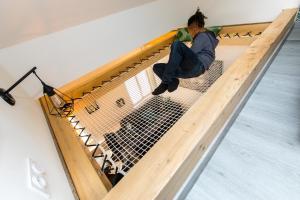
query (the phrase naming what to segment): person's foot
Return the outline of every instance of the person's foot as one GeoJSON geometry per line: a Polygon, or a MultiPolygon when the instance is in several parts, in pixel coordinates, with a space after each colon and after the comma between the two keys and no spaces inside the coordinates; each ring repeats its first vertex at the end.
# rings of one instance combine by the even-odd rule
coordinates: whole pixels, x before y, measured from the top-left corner
{"type": "Polygon", "coordinates": [[[168,89],[168,85],[164,83],[162,83],[151,93],[154,95],[158,95],[163,93],[168,89]]]}
{"type": "Polygon", "coordinates": [[[169,84],[168,85],[168,92],[172,92],[176,90],[177,89],[179,84],[179,80],[176,78],[177,79],[173,79],[173,81],[169,84]]]}

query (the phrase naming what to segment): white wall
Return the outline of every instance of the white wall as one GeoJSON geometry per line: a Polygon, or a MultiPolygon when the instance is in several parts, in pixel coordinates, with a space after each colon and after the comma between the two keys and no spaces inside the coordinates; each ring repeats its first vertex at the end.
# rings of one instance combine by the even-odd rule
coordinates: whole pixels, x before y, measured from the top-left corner
{"type": "Polygon", "coordinates": [[[148,2],[155,1],[153,0],[89,0],[87,1],[77,0],[21,0],[23,1],[16,0],[0,0],[0,25],[1,29],[0,36],[0,48],[9,46],[47,34],[65,29],[66,28],[97,19],[104,16],[110,15],[117,12],[141,5],[148,2]]]}
{"type": "MultiPolygon", "coordinates": [[[[10,73],[15,80],[33,66],[38,66],[38,72],[45,81],[54,86],[58,87],[120,56],[134,49],[148,41],[162,34],[185,24],[189,15],[193,13],[195,9],[194,1],[179,1],[175,2],[171,0],[160,0],[131,9],[87,23],[45,36],[7,48],[0,49],[0,65],[10,73]]],[[[38,82],[34,80],[27,80],[24,89],[32,96],[37,96],[41,91],[38,82]]]]}
{"type": "Polygon", "coordinates": [[[198,3],[201,9],[208,17],[207,22],[208,25],[222,25],[239,24],[260,22],[264,22],[273,21],[276,17],[280,13],[282,9],[289,8],[295,8],[299,7],[300,0],[212,0],[208,1],[204,0],[198,0],[198,3]]]}
{"type": "MultiPolygon", "coordinates": [[[[60,200],[69,200],[74,199],[64,171],[59,159],[58,155],[49,130],[41,109],[37,102],[26,94],[19,86],[14,92],[18,103],[13,107],[9,105],[0,98],[0,199],[7,200],[42,200],[44,198],[34,191],[28,189],[27,158],[31,158],[44,168],[46,172],[51,199],[60,200]]],[[[0,87],[8,87],[8,82],[12,81],[8,74],[0,66],[0,87]]]]}

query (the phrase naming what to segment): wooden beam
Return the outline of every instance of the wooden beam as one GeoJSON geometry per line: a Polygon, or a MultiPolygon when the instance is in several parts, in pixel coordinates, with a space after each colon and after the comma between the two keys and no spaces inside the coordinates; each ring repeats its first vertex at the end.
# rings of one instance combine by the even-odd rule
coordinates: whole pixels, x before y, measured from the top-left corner
{"type": "MultiPolygon", "coordinates": [[[[110,80],[112,76],[118,75],[120,71],[126,70],[127,66],[131,66],[135,63],[139,63],[142,59],[155,55],[151,60],[145,60],[141,65],[137,65],[138,71],[145,69],[140,66],[148,66],[151,64],[148,62],[154,63],[169,53],[169,51],[164,51],[154,55],[154,52],[158,52],[159,49],[162,49],[174,41],[174,36],[176,35],[176,31],[172,31],[161,36],[151,41],[129,53],[105,65],[100,67],[93,71],[83,76],[78,79],[71,82],[60,88],[61,91],[75,98],[81,97],[84,92],[89,92],[93,90],[93,87],[101,85],[102,81],[110,80]]],[[[233,37],[234,33],[238,32],[242,35],[247,33],[250,29],[254,33],[262,32],[270,23],[261,23],[257,24],[248,24],[242,25],[224,26],[221,32],[220,31],[221,36],[225,34],[229,34],[233,37]]],[[[220,45],[248,45],[254,41],[259,36],[255,36],[252,38],[238,38],[230,39],[223,36],[220,40],[220,45]]]]}
{"type": "MultiPolygon", "coordinates": [[[[89,92],[93,90],[93,87],[101,85],[102,81],[110,80],[112,76],[118,75],[120,71],[126,70],[127,67],[131,66],[135,63],[139,63],[143,59],[154,55],[154,53],[167,46],[174,41],[174,37],[177,32],[175,31],[171,31],[147,43],[141,47],[136,49],[129,53],[105,65],[100,67],[93,71],[71,82],[60,88],[61,91],[75,98],[81,97],[84,92],[89,92]]],[[[233,33],[239,32],[241,35],[246,33],[250,30],[254,33],[262,32],[270,23],[261,23],[257,24],[248,24],[242,25],[224,26],[220,34],[223,35],[229,33],[233,37],[233,33]]],[[[252,38],[238,38],[230,39],[223,36],[220,40],[220,45],[248,45],[254,41],[258,37],[256,36],[252,38]]],[[[164,51],[157,54],[150,60],[146,60],[140,65],[136,65],[139,72],[145,68],[140,66],[149,66],[151,61],[152,64],[168,54],[170,51],[164,51]]]]}
{"type": "Polygon", "coordinates": [[[294,19],[298,9],[288,9],[283,11],[280,15],[264,32],[260,38],[253,42],[245,53],[233,64],[229,68],[216,82],[187,112],[158,142],[129,172],[105,197],[106,200],[117,200],[162,199],[172,199],[186,178],[205,151],[208,146],[226,121],[228,117],[237,105],[257,75],[262,69],[267,59],[283,36],[286,31],[293,25],[294,19]]]}
{"type": "Polygon", "coordinates": [[[248,46],[258,38],[260,37],[262,32],[272,23],[268,22],[265,22],[267,23],[246,24],[241,25],[237,25],[223,26],[218,38],[219,40],[219,45],[246,45],[248,46]]]}
{"type": "MultiPolygon", "coordinates": [[[[78,79],[71,82],[60,88],[61,91],[75,98],[81,97],[84,92],[88,92],[92,90],[94,86],[101,85],[102,81],[111,80],[111,77],[118,75],[120,71],[127,70],[127,67],[132,66],[136,63],[141,63],[142,60],[154,55],[161,50],[164,49],[171,44],[174,40],[174,36],[176,35],[177,31],[172,31],[147,43],[141,47],[123,56],[116,60],[98,68],[95,70],[85,75],[78,79]]],[[[167,55],[168,52],[165,52],[165,54],[159,52],[157,57],[159,60],[161,57],[167,55]]],[[[153,63],[157,61],[156,59],[150,59],[153,63]]],[[[146,60],[142,61],[142,65],[143,63],[148,60],[146,60]]],[[[148,64],[149,67],[149,61],[148,64]]]]}
{"type": "Polygon", "coordinates": [[[60,149],[58,149],[61,153],[66,165],[76,190],[77,194],[81,200],[98,200],[103,198],[107,194],[108,190],[105,185],[104,186],[105,181],[101,180],[98,175],[87,155],[85,151],[82,147],[77,137],[73,128],[67,120],[58,118],[51,115],[45,110],[46,106],[45,101],[41,97],[40,102],[44,110],[44,113],[46,117],[51,131],[60,149]]]}
{"type": "Polygon", "coordinates": [[[263,31],[272,23],[270,22],[263,22],[265,23],[260,23],[246,24],[230,25],[222,26],[222,30],[220,32],[221,34],[228,33],[243,32],[247,33],[246,32],[252,31],[254,33],[261,32],[259,31],[263,31]]]}

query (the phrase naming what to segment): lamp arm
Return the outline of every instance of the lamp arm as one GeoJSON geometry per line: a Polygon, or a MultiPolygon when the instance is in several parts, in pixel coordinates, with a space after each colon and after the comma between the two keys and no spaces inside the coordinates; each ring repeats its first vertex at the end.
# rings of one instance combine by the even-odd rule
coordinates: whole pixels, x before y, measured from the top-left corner
{"type": "Polygon", "coordinates": [[[27,77],[32,73],[37,77],[42,84],[43,85],[43,89],[44,97],[48,96],[48,100],[46,100],[47,105],[49,113],[56,116],[62,117],[66,117],[70,115],[73,111],[74,107],[74,102],[72,98],[67,96],[60,92],[62,94],[58,95],[55,91],[55,88],[46,84],[37,74],[35,70],[38,68],[34,67],[29,71],[10,87],[6,90],[2,88],[0,88],[0,97],[5,101],[12,106],[14,106],[16,102],[14,98],[9,92],[15,88],[18,85],[27,77]],[[52,107],[51,109],[48,105],[48,101],[51,103],[52,107]]]}
{"type": "Polygon", "coordinates": [[[45,85],[45,82],[39,77],[35,71],[32,72],[35,74],[35,75],[39,80],[42,84],[43,85],[45,85]]]}
{"type": "Polygon", "coordinates": [[[37,68],[38,67],[34,67],[23,76],[15,83],[3,93],[8,94],[10,94],[8,93],[12,90],[18,85],[28,76],[32,73],[34,73],[37,68]]]}

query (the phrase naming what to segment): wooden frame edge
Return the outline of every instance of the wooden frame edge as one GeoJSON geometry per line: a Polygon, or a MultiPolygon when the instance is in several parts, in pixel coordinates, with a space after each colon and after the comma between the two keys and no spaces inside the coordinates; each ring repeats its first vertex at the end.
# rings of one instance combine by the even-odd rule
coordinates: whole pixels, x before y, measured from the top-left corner
{"type": "MultiPolygon", "coordinates": [[[[62,92],[67,94],[75,98],[82,97],[83,93],[92,91],[94,86],[100,85],[102,81],[110,80],[112,76],[116,76],[119,72],[126,69],[126,67],[131,66],[135,63],[138,63],[142,60],[152,55],[156,52],[163,49],[171,44],[174,40],[176,34],[176,30],[173,30],[159,37],[128,53],[113,61],[108,63],[73,81],[59,88],[62,92]]],[[[230,31],[235,31],[239,30],[242,34],[243,33],[250,29],[257,31],[262,31],[271,23],[267,22],[262,22],[264,23],[247,24],[227,26],[223,26],[223,30],[220,32],[221,34],[230,31]]],[[[222,38],[220,41],[220,45],[248,45],[253,42],[256,37],[251,38],[244,38],[230,39],[222,38]]]]}
{"type": "Polygon", "coordinates": [[[131,67],[139,64],[143,64],[143,62],[148,60],[148,58],[155,55],[163,50],[171,44],[174,40],[175,36],[177,32],[175,31],[171,31],[145,44],[141,47],[136,49],[117,59],[96,69],[89,73],[67,84],[60,88],[60,91],[67,94],[72,97],[77,98],[82,97],[83,93],[92,91],[94,86],[101,85],[101,82],[104,81],[111,80],[113,76],[117,76],[121,70],[122,71],[127,70],[128,67],[131,67]]]}
{"type": "Polygon", "coordinates": [[[257,39],[260,35],[271,23],[272,22],[261,22],[263,23],[247,24],[243,24],[227,26],[222,26],[222,30],[220,32],[218,36],[219,40],[219,45],[245,45],[249,45],[257,39]]]}
{"type": "Polygon", "coordinates": [[[298,9],[288,9],[283,11],[264,32],[260,38],[253,42],[244,54],[233,64],[229,68],[219,80],[208,90],[207,94],[197,101],[187,112],[167,133],[127,174],[126,179],[122,179],[108,194],[105,198],[113,200],[124,199],[132,200],[145,199],[172,199],[196,163],[206,150],[208,146],[224,124],[226,119],[240,101],[270,55],[287,30],[293,23],[298,9]]]}
{"type": "Polygon", "coordinates": [[[47,111],[43,104],[42,99],[39,99],[38,101],[41,106],[49,129],[56,149],[60,160],[62,164],[64,170],[66,174],[67,179],[70,186],[75,199],[78,200],[79,200],[78,192],[77,191],[75,186],[71,175],[69,169],[68,171],[67,163],[66,163],[61,149],[57,140],[55,136],[55,134],[48,117],[47,116],[47,111]]]}
{"type": "MultiPolygon", "coordinates": [[[[252,94],[258,84],[271,64],[275,57],[278,53],[280,49],[284,42],[282,39],[279,44],[276,47],[272,54],[267,61],[265,65],[259,73],[258,75],[249,88],[235,109],[231,114],[227,120],[206,151],[198,162],[197,165],[189,175],[188,180],[186,180],[182,188],[177,193],[173,200],[176,200],[185,199],[185,198],[192,187],[201,173],[204,169],[222,141],[225,137],[228,131],[243,108],[252,94]]],[[[283,38],[284,40],[288,35],[292,29],[292,25],[284,35],[283,38]]]]}
{"type": "Polygon", "coordinates": [[[80,143],[75,132],[75,131],[68,121],[65,119],[58,118],[49,114],[45,108],[47,107],[44,99],[40,98],[39,100],[41,104],[44,111],[44,114],[48,123],[50,130],[53,134],[55,142],[58,146],[58,150],[63,158],[66,167],[67,173],[71,179],[72,182],[71,187],[75,187],[74,188],[76,192],[76,196],[83,200],[96,200],[104,198],[108,191],[107,187],[101,179],[93,166],[84,149],[80,143]]]}

